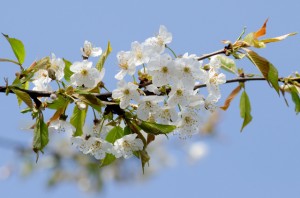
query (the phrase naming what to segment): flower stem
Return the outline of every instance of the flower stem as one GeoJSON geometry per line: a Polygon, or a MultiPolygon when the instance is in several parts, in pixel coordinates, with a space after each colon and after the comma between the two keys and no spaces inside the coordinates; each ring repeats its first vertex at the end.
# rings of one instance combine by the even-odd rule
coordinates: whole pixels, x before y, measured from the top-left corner
{"type": "Polygon", "coordinates": [[[169,46],[165,45],[167,49],[169,49],[172,53],[175,58],[177,58],[177,55],[176,54],[169,46]]]}

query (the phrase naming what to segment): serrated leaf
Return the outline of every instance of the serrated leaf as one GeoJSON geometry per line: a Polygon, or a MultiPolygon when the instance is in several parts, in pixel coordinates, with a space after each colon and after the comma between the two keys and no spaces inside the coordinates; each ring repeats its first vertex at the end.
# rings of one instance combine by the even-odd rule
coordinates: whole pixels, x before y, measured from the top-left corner
{"type": "Polygon", "coordinates": [[[295,86],[291,86],[289,87],[290,89],[290,94],[291,92],[292,99],[295,105],[295,112],[298,114],[300,111],[300,100],[299,96],[298,91],[295,86]]]}
{"type": "Polygon", "coordinates": [[[230,94],[227,98],[222,107],[219,107],[223,110],[226,111],[230,105],[231,101],[237,96],[241,89],[241,87],[239,84],[230,94]]]}
{"type": "Polygon", "coordinates": [[[278,76],[278,72],[276,68],[266,59],[262,57],[253,51],[245,48],[243,48],[247,53],[247,58],[259,69],[262,74],[266,79],[269,84],[271,84],[278,94],[279,94],[279,89],[278,76]]]}
{"type": "Polygon", "coordinates": [[[109,153],[107,153],[105,157],[101,162],[100,168],[101,167],[102,167],[106,166],[110,164],[116,160],[116,157],[113,155],[109,153]]]}
{"type": "Polygon", "coordinates": [[[113,143],[118,139],[122,138],[124,136],[124,132],[123,128],[119,126],[115,126],[115,127],[111,129],[108,133],[106,137],[106,141],[107,141],[111,143],[113,143]]]}
{"type": "Polygon", "coordinates": [[[234,60],[231,59],[226,56],[223,55],[219,55],[216,57],[220,60],[221,64],[221,68],[227,71],[232,73],[237,74],[237,70],[236,65],[234,61],[234,60]]]}
{"type": "Polygon", "coordinates": [[[64,73],[64,77],[67,82],[70,82],[70,78],[73,74],[74,73],[70,70],[70,66],[73,64],[71,62],[65,59],[63,59],[63,60],[65,64],[64,73]]]}
{"type": "Polygon", "coordinates": [[[36,123],[34,127],[34,132],[33,145],[33,149],[37,154],[38,152],[39,151],[43,151],[43,150],[48,143],[49,142],[48,133],[48,128],[44,121],[43,115],[41,111],[40,111],[37,118],[36,123]]]}
{"type": "Polygon", "coordinates": [[[148,122],[140,120],[141,121],[137,122],[138,126],[142,129],[147,133],[153,134],[156,135],[163,134],[167,134],[175,130],[176,128],[176,126],[172,125],[157,124],[157,123],[148,122]]]}
{"type": "Polygon", "coordinates": [[[19,40],[15,38],[10,38],[8,35],[4,34],[2,35],[6,38],[10,45],[17,59],[21,66],[24,62],[26,54],[24,45],[23,45],[22,41],[19,40]]]}
{"type": "Polygon", "coordinates": [[[244,90],[243,92],[240,99],[240,116],[244,119],[241,129],[241,133],[243,129],[247,124],[249,124],[250,123],[252,119],[251,112],[251,106],[249,98],[246,92],[244,90]]]}
{"type": "Polygon", "coordinates": [[[280,36],[272,38],[269,38],[261,40],[260,41],[266,44],[269,43],[281,41],[285,39],[290,36],[293,36],[297,34],[298,33],[294,32],[292,33],[291,33],[280,36]]]}
{"type": "Polygon", "coordinates": [[[11,88],[11,90],[15,93],[18,98],[19,102],[18,100],[19,105],[21,105],[21,102],[19,101],[24,101],[24,102],[28,107],[33,108],[33,103],[31,98],[29,94],[16,88],[11,88]]]}
{"type": "Polygon", "coordinates": [[[79,136],[81,136],[83,133],[83,125],[84,127],[87,112],[87,108],[82,110],[81,110],[75,105],[72,116],[71,115],[70,122],[76,129],[75,133],[73,135],[74,137],[79,136]]]}
{"type": "Polygon", "coordinates": [[[96,65],[96,68],[100,71],[101,71],[108,56],[112,51],[112,46],[111,48],[110,42],[108,42],[106,50],[101,56],[98,61],[96,65]]]}

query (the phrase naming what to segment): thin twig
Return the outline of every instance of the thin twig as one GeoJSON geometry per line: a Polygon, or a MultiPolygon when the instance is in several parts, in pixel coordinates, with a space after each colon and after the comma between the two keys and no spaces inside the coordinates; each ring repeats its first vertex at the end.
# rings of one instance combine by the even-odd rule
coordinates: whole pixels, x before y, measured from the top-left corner
{"type": "Polygon", "coordinates": [[[206,54],[202,56],[197,59],[198,61],[203,60],[207,58],[211,57],[215,55],[221,54],[225,54],[226,52],[226,48],[220,50],[207,54],[206,54]]]}

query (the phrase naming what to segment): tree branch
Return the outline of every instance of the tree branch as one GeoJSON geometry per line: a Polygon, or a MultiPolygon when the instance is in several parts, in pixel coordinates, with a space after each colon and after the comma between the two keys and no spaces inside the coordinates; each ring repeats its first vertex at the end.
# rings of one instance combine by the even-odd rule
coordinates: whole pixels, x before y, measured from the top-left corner
{"type": "MultiPolygon", "coordinates": [[[[265,81],[267,80],[263,77],[239,77],[241,78],[236,78],[228,80],[224,83],[226,84],[238,82],[255,81],[265,81]]],[[[56,92],[35,91],[18,88],[16,88],[27,93],[32,97],[50,97],[51,93],[52,94],[56,92]]],[[[103,100],[107,100],[107,99],[112,97],[112,92],[107,92],[105,93],[97,94],[93,94],[98,98],[103,100]]],[[[300,78],[287,78],[289,81],[294,82],[292,81],[300,83],[300,78]]],[[[195,85],[194,89],[198,89],[201,88],[206,87],[206,84],[201,84],[196,86],[195,85]]],[[[6,86],[0,86],[0,92],[6,93],[6,86]]],[[[286,78],[279,78],[278,81],[280,82],[284,82],[286,78]]],[[[144,85],[142,84],[138,87],[144,87],[144,85]]],[[[9,93],[13,93],[10,89],[9,93]]]]}
{"type": "Polygon", "coordinates": [[[202,56],[197,59],[198,61],[203,60],[207,58],[211,57],[215,55],[222,54],[226,54],[227,48],[226,46],[225,48],[208,54],[206,54],[202,56]]]}

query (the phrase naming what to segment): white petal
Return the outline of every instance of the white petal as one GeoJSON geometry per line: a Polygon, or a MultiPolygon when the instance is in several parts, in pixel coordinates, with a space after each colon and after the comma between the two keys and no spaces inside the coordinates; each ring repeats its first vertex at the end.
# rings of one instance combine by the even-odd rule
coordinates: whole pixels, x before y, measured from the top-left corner
{"type": "Polygon", "coordinates": [[[97,47],[93,48],[90,56],[95,57],[100,56],[102,53],[102,49],[100,47],[97,47]]]}

